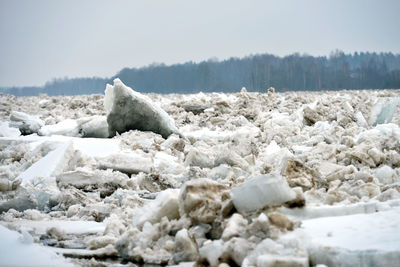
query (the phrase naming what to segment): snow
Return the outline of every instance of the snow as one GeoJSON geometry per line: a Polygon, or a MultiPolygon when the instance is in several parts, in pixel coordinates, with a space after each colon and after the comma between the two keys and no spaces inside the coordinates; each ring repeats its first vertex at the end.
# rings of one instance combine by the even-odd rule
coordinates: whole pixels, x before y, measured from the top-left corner
{"type": "Polygon", "coordinates": [[[189,126],[187,127],[182,127],[181,130],[185,137],[189,139],[193,144],[197,141],[203,141],[207,143],[222,142],[234,139],[235,136],[241,136],[246,135],[255,136],[260,134],[260,129],[255,127],[244,126],[236,127],[235,131],[225,129],[221,129],[217,127],[213,130],[207,128],[195,129],[189,126]]]}
{"type": "Polygon", "coordinates": [[[0,234],[1,238],[0,245],[0,265],[5,266],[15,265],[24,266],[74,266],[62,257],[59,256],[48,248],[32,243],[32,239],[29,241],[29,234],[24,231],[24,236],[14,231],[9,230],[3,226],[0,225],[0,234]]]}
{"type": "Polygon", "coordinates": [[[168,265],[171,267],[191,267],[195,266],[195,262],[181,262],[177,265],[168,265]]]}

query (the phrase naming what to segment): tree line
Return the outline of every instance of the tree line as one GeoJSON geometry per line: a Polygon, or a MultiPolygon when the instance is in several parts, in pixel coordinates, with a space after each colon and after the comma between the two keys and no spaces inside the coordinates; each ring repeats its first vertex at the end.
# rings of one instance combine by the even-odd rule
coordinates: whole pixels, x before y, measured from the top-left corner
{"type": "Polygon", "coordinates": [[[190,62],[168,66],[163,64],[154,64],[140,68],[124,68],[113,77],[109,78],[70,78],[55,79],[47,83],[42,87],[23,87],[1,88],[2,92],[19,96],[36,95],[43,93],[50,95],[71,95],[104,93],[105,85],[112,82],[115,77],[119,77],[125,84],[140,92],[169,93],[223,92],[237,92],[244,86],[250,91],[266,92],[267,88],[273,87],[278,91],[289,91],[355,89],[389,89],[400,88],[400,54],[386,53],[359,53],[347,54],[337,49],[328,56],[313,56],[297,53],[283,57],[267,54],[252,55],[242,58],[231,58],[223,61],[213,60],[204,61],[199,63],[190,62]]]}

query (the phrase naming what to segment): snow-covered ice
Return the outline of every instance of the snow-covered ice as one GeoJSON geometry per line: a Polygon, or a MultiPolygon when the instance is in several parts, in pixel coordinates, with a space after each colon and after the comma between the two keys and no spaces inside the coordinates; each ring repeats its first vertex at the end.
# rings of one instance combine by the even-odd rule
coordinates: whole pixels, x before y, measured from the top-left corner
{"type": "Polygon", "coordinates": [[[284,238],[304,238],[304,243],[309,253],[311,263],[317,263],[324,264],[328,266],[395,266],[400,259],[400,207],[395,207],[393,209],[365,214],[356,214],[344,216],[326,217],[304,220],[302,222],[302,226],[284,238]]]}

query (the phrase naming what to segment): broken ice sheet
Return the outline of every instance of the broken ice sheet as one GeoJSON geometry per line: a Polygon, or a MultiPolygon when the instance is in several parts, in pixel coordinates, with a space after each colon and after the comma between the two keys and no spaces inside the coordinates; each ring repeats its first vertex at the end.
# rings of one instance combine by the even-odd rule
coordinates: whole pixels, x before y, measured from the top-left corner
{"type": "MultiPolygon", "coordinates": [[[[388,225],[398,223],[394,213],[389,216],[381,216],[385,212],[398,212],[400,198],[398,178],[400,174],[400,143],[399,112],[394,112],[391,122],[372,127],[364,121],[369,121],[372,107],[377,95],[399,97],[399,91],[376,91],[320,92],[292,92],[265,94],[247,92],[228,94],[214,94],[168,95],[144,94],[151,104],[157,104],[174,120],[190,142],[173,133],[166,139],[155,132],[132,130],[112,138],[79,138],[84,133],[105,133],[106,113],[101,95],[65,97],[32,97],[29,101],[0,94],[0,101],[9,102],[13,110],[31,111],[53,127],[58,123],[70,119],[80,125],[65,132],[79,132],[77,137],[55,135],[47,136],[20,136],[0,137],[0,178],[2,188],[1,199],[14,201],[13,206],[2,206],[1,224],[13,229],[28,232],[32,237],[25,235],[27,241],[41,239],[55,246],[58,254],[70,257],[94,257],[94,260],[74,259],[77,264],[110,264],[111,258],[117,262],[122,258],[132,262],[175,264],[183,260],[196,260],[217,266],[231,263],[256,266],[280,261],[287,264],[330,263],[344,264],[352,259],[361,262],[359,257],[366,255],[371,259],[378,259],[373,265],[397,263],[398,248],[383,254],[386,258],[372,257],[358,246],[356,239],[347,242],[348,248],[340,249],[341,232],[356,236],[365,235],[360,243],[368,244],[368,233],[373,233],[372,239],[376,245],[389,244],[399,229],[388,225]],[[42,160],[49,164],[42,164],[43,170],[33,172],[36,177],[22,186],[13,186],[14,179],[42,160]],[[306,228],[315,219],[317,223],[309,230],[316,235],[316,245],[311,248],[298,232],[301,220],[306,228]],[[56,167],[70,154],[55,153],[60,145],[70,142],[75,153],[64,169],[56,167]],[[273,186],[264,179],[253,185],[252,179],[259,176],[273,176],[274,172],[283,174],[273,186]],[[316,112],[315,123],[308,125],[304,123],[304,110],[307,106],[316,112]],[[293,194],[305,207],[295,209],[280,196],[293,194]],[[210,107],[198,114],[185,111],[183,107],[194,104],[210,107]],[[361,224],[370,224],[379,230],[361,227],[359,232],[350,227],[361,224]],[[234,191],[247,186],[252,189],[235,195],[234,191]],[[338,217],[354,218],[351,226],[338,217]],[[293,160],[288,174],[284,160],[293,160]],[[334,246],[324,249],[330,240],[335,240],[334,246]],[[60,191],[54,198],[52,188],[60,191]],[[288,239],[293,229],[296,233],[292,239],[288,239]],[[383,219],[374,224],[375,217],[383,219]],[[104,161],[110,165],[101,166],[104,161]]],[[[8,130],[9,115],[0,118],[6,122],[8,130]]],[[[377,246],[367,248],[383,250],[377,246]]]]}
{"type": "Polygon", "coordinates": [[[55,176],[63,171],[67,166],[70,159],[74,154],[72,142],[60,143],[53,151],[52,151],[35,163],[33,165],[20,175],[16,178],[22,180],[22,185],[26,185],[28,183],[35,183],[35,179],[40,178],[48,178],[53,177],[55,183],[55,176]]]}

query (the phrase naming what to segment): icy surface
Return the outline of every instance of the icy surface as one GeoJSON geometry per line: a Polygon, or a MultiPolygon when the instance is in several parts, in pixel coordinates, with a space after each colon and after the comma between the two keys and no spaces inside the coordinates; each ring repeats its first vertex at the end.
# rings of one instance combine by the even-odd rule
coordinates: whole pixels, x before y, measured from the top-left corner
{"type": "Polygon", "coordinates": [[[35,163],[24,172],[16,178],[22,180],[22,185],[29,183],[35,183],[36,179],[45,178],[49,178],[54,177],[65,169],[72,155],[73,155],[72,144],[71,142],[68,142],[60,144],[52,151],[35,163]]]}
{"type": "Polygon", "coordinates": [[[90,234],[103,233],[106,227],[104,223],[100,223],[92,221],[77,221],[57,220],[53,220],[49,221],[43,220],[36,221],[28,220],[19,220],[11,223],[7,223],[1,222],[1,224],[7,226],[12,225],[12,227],[19,227],[28,231],[33,231],[33,230],[37,233],[41,234],[45,234],[47,230],[53,227],[56,227],[63,230],[65,234],[74,234],[78,235],[85,234],[90,234]]]}
{"type": "Polygon", "coordinates": [[[400,245],[399,241],[400,235],[400,208],[397,207],[391,210],[369,213],[371,214],[359,214],[344,216],[319,218],[317,219],[303,220],[301,227],[287,237],[304,238],[310,254],[310,259],[312,263],[325,264],[329,266],[394,266],[394,263],[400,259],[400,245]]]}
{"type": "Polygon", "coordinates": [[[14,266],[73,266],[73,265],[49,249],[34,243],[29,233],[25,232],[22,235],[16,232],[9,230],[3,226],[0,225],[0,233],[1,237],[0,248],[0,265],[7,266],[13,265],[14,266]]]}
{"type": "MultiPolygon", "coordinates": [[[[325,264],[329,266],[397,266],[399,261],[398,233],[400,198],[400,115],[395,104],[400,95],[400,90],[313,92],[293,92],[277,93],[272,89],[266,94],[248,92],[244,89],[237,93],[227,94],[220,93],[181,95],[138,94],[116,80],[114,86],[108,86],[106,95],[48,97],[16,97],[0,94],[0,101],[5,107],[0,113],[0,224],[11,230],[21,232],[23,240],[41,248],[48,248],[77,266],[184,265],[236,266],[266,266],[276,264],[296,266],[325,264]],[[109,135],[109,121],[128,121],[144,110],[141,123],[155,122],[161,129],[138,129],[134,127],[109,135]],[[28,116],[45,122],[38,134],[22,135],[20,129],[37,130],[27,127],[28,116]],[[16,119],[17,112],[24,112],[23,119],[16,119]],[[132,101],[139,104],[132,110],[132,101]],[[185,138],[175,130],[179,127],[185,138]]],[[[24,254],[18,246],[11,255],[24,254]]],[[[0,243],[3,247],[12,242],[3,238],[0,243]]]]}
{"type": "Polygon", "coordinates": [[[307,234],[311,235],[312,242],[323,246],[327,246],[353,250],[373,250],[396,251],[400,252],[400,207],[387,211],[381,211],[377,213],[363,214],[358,214],[346,216],[330,217],[306,220],[303,221],[302,226],[307,234]]]}

